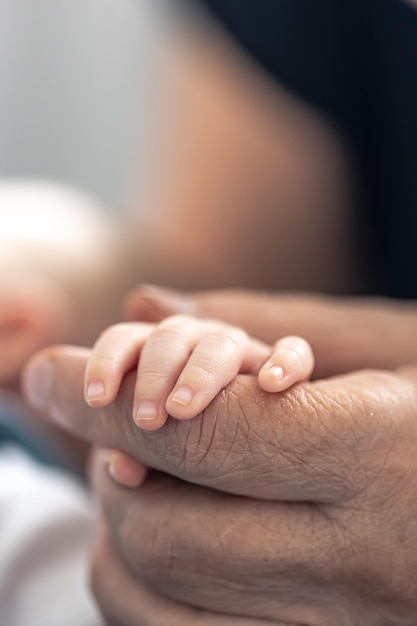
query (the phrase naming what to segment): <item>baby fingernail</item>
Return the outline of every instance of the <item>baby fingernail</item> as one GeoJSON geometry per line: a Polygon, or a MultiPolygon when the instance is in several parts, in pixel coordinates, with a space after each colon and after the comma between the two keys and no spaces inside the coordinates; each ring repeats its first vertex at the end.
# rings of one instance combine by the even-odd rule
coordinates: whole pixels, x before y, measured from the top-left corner
{"type": "Polygon", "coordinates": [[[133,459],[121,452],[114,450],[109,453],[108,466],[109,473],[113,480],[126,487],[137,488],[144,482],[147,472],[147,468],[142,464],[133,459]]]}
{"type": "Polygon", "coordinates": [[[104,385],[101,381],[97,380],[92,380],[88,385],[86,393],[86,398],[87,402],[91,402],[103,398],[105,394],[105,389],[104,385]]]}
{"type": "Polygon", "coordinates": [[[156,404],[152,401],[148,400],[144,400],[139,403],[135,416],[135,422],[151,421],[155,421],[158,417],[158,410],[156,404]]]}
{"type": "Polygon", "coordinates": [[[274,378],[278,380],[282,380],[284,377],[284,371],[282,367],[278,366],[273,366],[267,369],[268,373],[269,373],[274,376],[274,378]]]}
{"type": "Polygon", "coordinates": [[[185,406],[189,405],[194,395],[193,389],[185,386],[181,386],[175,391],[170,398],[170,400],[178,404],[185,406]]]}

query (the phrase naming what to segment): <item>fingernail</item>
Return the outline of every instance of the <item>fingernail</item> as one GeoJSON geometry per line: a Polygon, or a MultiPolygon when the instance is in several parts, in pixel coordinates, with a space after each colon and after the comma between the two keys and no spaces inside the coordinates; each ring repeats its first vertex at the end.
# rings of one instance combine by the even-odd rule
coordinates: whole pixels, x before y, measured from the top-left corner
{"type": "Polygon", "coordinates": [[[183,386],[179,388],[171,395],[170,400],[178,404],[185,406],[189,405],[194,395],[193,389],[183,386]]]}
{"type": "Polygon", "coordinates": [[[53,366],[51,361],[43,359],[34,362],[26,371],[24,376],[23,387],[25,396],[29,404],[35,409],[42,410],[47,407],[53,379],[53,366]]]}
{"type": "Polygon", "coordinates": [[[91,402],[103,398],[105,394],[105,389],[104,385],[102,381],[96,380],[92,380],[88,385],[86,394],[86,398],[87,402],[91,402]]]}
{"type": "Polygon", "coordinates": [[[267,369],[268,373],[269,373],[274,376],[274,378],[278,380],[282,380],[284,377],[284,371],[282,367],[278,366],[273,366],[267,369]]]}
{"type": "Polygon", "coordinates": [[[156,404],[152,401],[148,400],[144,400],[139,403],[135,416],[135,421],[136,423],[144,421],[155,421],[158,416],[158,410],[156,404]]]}
{"type": "Polygon", "coordinates": [[[118,451],[112,451],[109,456],[108,471],[112,479],[119,484],[129,488],[137,488],[144,482],[147,474],[147,469],[143,464],[138,462],[134,459],[118,451]]]}

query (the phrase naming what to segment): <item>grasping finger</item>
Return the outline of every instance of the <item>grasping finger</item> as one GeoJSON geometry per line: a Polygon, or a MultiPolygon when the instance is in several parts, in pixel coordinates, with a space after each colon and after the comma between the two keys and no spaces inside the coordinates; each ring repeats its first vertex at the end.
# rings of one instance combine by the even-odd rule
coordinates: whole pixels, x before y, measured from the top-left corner
{"type": "Polygon", "coordinates": [[[271,351],[270,347],[263,343],[252,339],[241,329],[223,324],[219,324],[208,334],[204,335],[196,346],[178,379],[175,386],[166,403],[166,407],[169,414],[178,419],[189,419],[199,414],[215,397],[219,391],[230,383],[239,372],[256,373],[271,351]]]}
{"type": "Polygon", "coordinates": [[[261,388],[268,392],[278,392],[283,391],[295,384],[310,379],[314,366],[314,356],[310,345],[305,339],[295,336],[288,336],[277,341],[274,346],[273,353],[260,370],[258,376],[258,380],[261,388]]]}
{"type": "Polygon", "coordinates": [[[148,430],[158,429],[164,424],[169,414],[178,419],[188,419],[197,415],[215,396],[228,383],[241,371],[257,371],[270,353],[270,348],[258,341],[251,341],[244,331],[215,320],[201,320],[181,315],[168,318],[156,327],[143,348],[139,364],[134,405],[134,420],[142,428],[148,430]]]}
{"type": "Polygon", "coordinates": [[[102,333],[94,345],[86,367],[84,389],[85,399],[89,405],[97,407],[106,406],[115,399],[124,375],[137,365],[140,352],[146,340],[154,329],[155,324],[139,323],[122,323],[111,326],[102,333]]]}

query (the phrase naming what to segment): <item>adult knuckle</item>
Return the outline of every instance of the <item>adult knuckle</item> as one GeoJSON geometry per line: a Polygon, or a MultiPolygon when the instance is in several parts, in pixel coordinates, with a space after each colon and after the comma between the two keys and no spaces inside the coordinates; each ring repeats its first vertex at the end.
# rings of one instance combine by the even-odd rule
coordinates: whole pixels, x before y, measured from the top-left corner
{"type": "Polygon", "coordinates": [[[410,442],[410,416],[415,416],[417,405],[412,386],[403,384],[398,377],[387,372],[367,370],[350,377],[349,386],[339,387],[337,393],[330,387],[305,386],[298,396],[306,395],[303,403],[308,409],[309,420],[302,419],[298,421],[298,428],[308,439],[309,454],[303,460],[309,462],[318,479],[330,476],[334,488],[340,488],[344,499],[359,496],[374,499],[376,493],[382,492],[386,495],[398,493],[405,475],[410,473],[409,461],[411,457],[410,442]]]}
{"type": "Polygon", "coordinates": [[[366,426],[362,454],[362,462],[363,472],[366,477],[361,496],[388,510],[391,506],[396,510],[416,510],[417,482],[417,472],[414,461],[415,457],[415,440],[416,432],[415,419],[417,412],[417,400],[415,386],[411,381],[405,381],[392,374],[375,373],[375,380],[381,384],[376,390],[367,407],[366,426]]]}

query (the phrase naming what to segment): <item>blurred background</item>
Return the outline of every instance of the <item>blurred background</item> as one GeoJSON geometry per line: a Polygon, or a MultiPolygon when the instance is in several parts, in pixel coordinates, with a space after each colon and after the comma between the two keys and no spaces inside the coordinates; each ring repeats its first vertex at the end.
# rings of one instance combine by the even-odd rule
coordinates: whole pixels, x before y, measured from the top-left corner
{"type": "Polygon", "coordinates": [[[0,0],[0,178],[19,176],[41,178],[70,184],[92,193],[109,206],[118,206],[128,201],[132,192],[133,178],[136,190],[146,176],[146,149],[156,121],[158,104],[165,99],[161,93],[167,86],[161,75],[168,38],[175,36],[175,27],[183,18],[177,2],[169,0],[0,0]]]}

